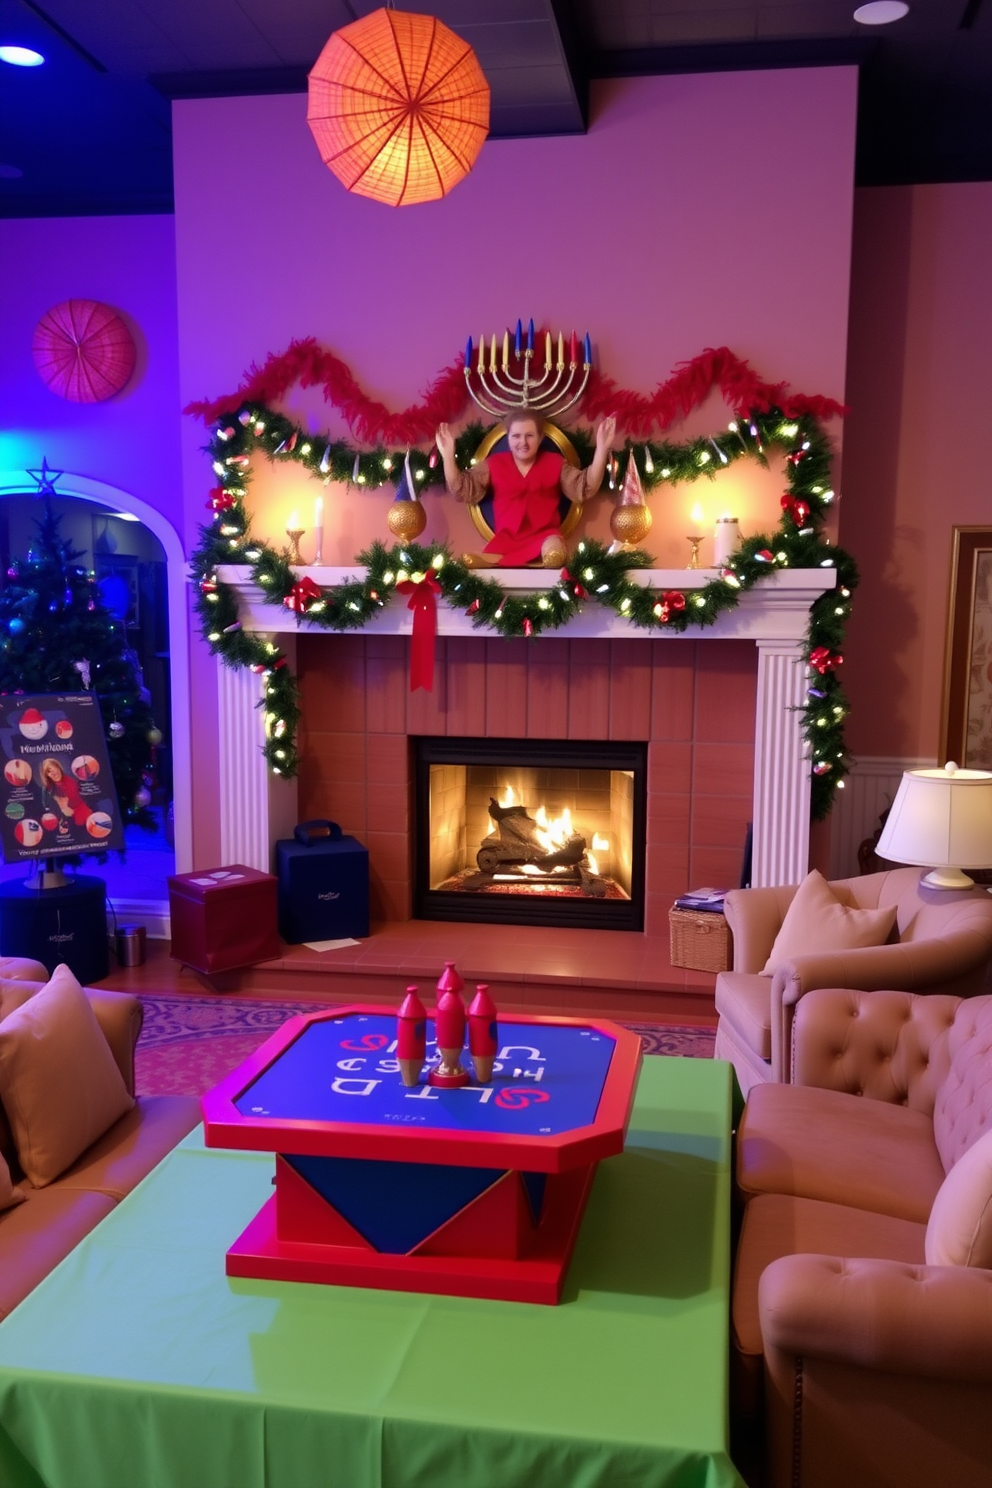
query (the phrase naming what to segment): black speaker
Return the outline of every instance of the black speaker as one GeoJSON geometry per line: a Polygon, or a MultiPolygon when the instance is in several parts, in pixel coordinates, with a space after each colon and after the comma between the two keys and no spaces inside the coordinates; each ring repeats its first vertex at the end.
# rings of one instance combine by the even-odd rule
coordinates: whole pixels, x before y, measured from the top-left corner
{"type": "Polygon", "coordinates": [[[106,891],[104,881],[91,876],[77,875],[61,888],[34,889],[23,882],[0,883],[0,954],[27,957],[40,961],[51,974],[59,963],[66,963],[81,984],[96,982],[109,974],[109,958],[106,919],[106,891]]]}

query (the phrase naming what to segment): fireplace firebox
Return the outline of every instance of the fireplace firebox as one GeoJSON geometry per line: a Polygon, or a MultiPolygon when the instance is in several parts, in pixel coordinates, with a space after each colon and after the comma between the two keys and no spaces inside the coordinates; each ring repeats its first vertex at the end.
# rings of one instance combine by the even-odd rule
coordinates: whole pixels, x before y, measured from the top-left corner
{"type": "Polygon", "coordinates": [[[415,915],[420,918],[629,930],[643,929],[647,747],[645,743],[440,737],[415,738],[415,915]]]}

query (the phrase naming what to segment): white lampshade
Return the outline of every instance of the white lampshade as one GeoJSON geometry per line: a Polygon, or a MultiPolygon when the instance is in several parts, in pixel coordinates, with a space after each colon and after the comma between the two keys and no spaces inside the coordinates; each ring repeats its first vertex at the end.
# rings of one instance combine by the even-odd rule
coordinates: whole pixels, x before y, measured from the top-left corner
{"type": "Polygon", "coordinates": [[[992,772],[962,769],[950,762],[942,769],[928,769],[905,772],[876,848],[877,855],[891,861],[935,868],[923,881],[930,886],[940,888],[970,888],[973,881],[959,870],[992,866],[992,772]]]}

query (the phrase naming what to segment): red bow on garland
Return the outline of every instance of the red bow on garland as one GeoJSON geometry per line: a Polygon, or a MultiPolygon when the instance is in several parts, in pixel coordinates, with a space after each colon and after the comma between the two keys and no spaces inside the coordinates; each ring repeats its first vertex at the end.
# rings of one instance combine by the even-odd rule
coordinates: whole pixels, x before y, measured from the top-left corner
{"type": "Polygon", "coordinates": [[[835,669],[843,664],[843,656],[838,653],[832,653],[827,646],[820,646],[815,648],[810,652],[809,661],[810,666],[822,676],[829,670],[835,669]]]}
{"type": "Polygon", "coordinates": [[[283,600],[284,605],[298,614],[305,614],[308,602],[320,597],[322,592],[320,587],[309,576],[305,576],[295,584],[290,592],[283,600]]]}
{"type": "Polygon", "coordinates": [[[654,614],[661,623],[667,623],[671,612],[674,611],[679,612],[684,610],[686,606],[685,595],[680,591],[664,591],[660,600],[654,605],[654,614]]]}
{"type": "Polygon", "coordinates": [[[791,516],[797,527],[804,528],[809,518],[811,509],[808,503],[803,500],[784,494],[781,499],[781,508],[791,516]]]}
{"type": "Polygon", "coordinates": [[[587,592],[581,584],[572,576],[567,568],[562,568],[560,575],[561,580],[573,586],[574,597],[578,600],[583,599],[587,597],[587,592]]]}
{"type": "Polygon", "coordinates": [[[396,584],[396,591],[409,596],[408,607],[413,613],[413,623],[410,654],[410,690],[433,690],[437,620],[437,607],[436,596],[441,593],[441,587],[431,567],[422,578],[404,580],[396,584]]]}
{"type": "Polygon", "coordinates": [[[235,497],[220,487],[215,487],[211,491],[206,505],[218,513],[228,510],[235,505],[235,497]]]}

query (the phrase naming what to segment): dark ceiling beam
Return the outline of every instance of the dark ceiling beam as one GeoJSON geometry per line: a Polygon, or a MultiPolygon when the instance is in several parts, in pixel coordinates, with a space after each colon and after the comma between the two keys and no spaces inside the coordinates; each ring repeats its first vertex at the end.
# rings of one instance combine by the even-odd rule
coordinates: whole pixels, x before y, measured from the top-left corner
{"type": "Polygon", "coordinates": [[[808,38],[691,44],[630,49],[603,49],[591,54],[588,63],[589,76],[596,78],[630,77],[635,76],[850,65],[861,66],[878,50],[879,42],[876,38],[847,38],[808,38]]]}

